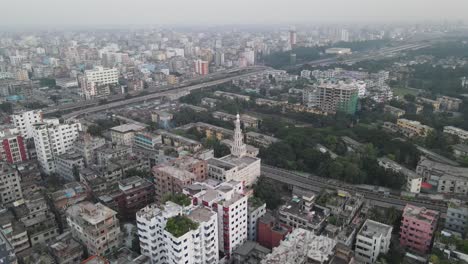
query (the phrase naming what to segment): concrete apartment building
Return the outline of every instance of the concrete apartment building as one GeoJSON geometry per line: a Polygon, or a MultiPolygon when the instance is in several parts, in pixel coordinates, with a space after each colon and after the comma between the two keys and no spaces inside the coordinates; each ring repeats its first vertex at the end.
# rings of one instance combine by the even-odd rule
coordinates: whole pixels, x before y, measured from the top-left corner
{"type": "Polygon", "coordinates": [[[361,263],[370,264],[374,263],[378,258],[380,254],[385,254],[389,251],[392,231],[393,227],[385,224],[383,224],[369,219],[368,218],[359,231],[356,238],[355,248],[355,252],[357,260],[361,263]]]}
{"type": "Polygon", "coordinates": [[[280,141],[279,139],[271,136],[266,135],[251,131],[250,131],[246,133],[245,132],[245,137],[246,143],[254,146],[266,148],[270,145],[272,144],[280,141]]]}
{"type": "Polygon", "coordinates": [[[257,241],[257,237],[258,221],[266,212],[266,203],[254,197],[250,197],[248,201],[248,212],[247,216],[248,222],[247,228],[248,226],[248,240],[255,241],[257,241]]]}
{"type": "Polygon", "coordinates": [[[389,169],[399,173],[401,173],[406,177],[406,181],[405,190],[412,193],[420,193],[422,181],[422,176],[418,175],[415,171],[410,170],[394,161],[386,157],[383,157],[378,159],[378,164],[386,169],[389,169]]]}
{"type": "Polygon", "coordinates": [[[87,167],[97,162],[97,158],[96,155],[95,150],[105,145],[105,139],[101,137],[94,137],[87,133],[80,132],[78,137],[74,143],[72,149],[72,151],[78,154],[83,157],[84,165],[87,167]]]}
{"type": "Polygon", "coordinates": [[[218,263],[218,218],[217,214],[209,209],[202,206],[195,207],[191,206],[185,207],[168,200],[162,207],[155,204],[150,205],[138,211],[136,218],[141,250],[142,254],[151,258],[152,263],[173,263],[177,264],[194,263],[218,263]],[[174,232],[176,228],[183,232],[174,232]]]}
{"type": "Polygon", "coordinates": [[[437,187],[437,191],[441,193],[445,193],[468,194],[468,168],[460,167],[449,165],[431,160],[423,156],[422,155],[416,169],[417,174],[423,177],[423,181],[428,182],[433,185],[437,187]]]}
{"type": "Polygon", "coordinates": [[[119,145],[121,145],[132,146],[134,142],[134,136],[136,132],[140,132],[146,129],[145,128],[145,127],[139,125],[133,124],[126,124],[110,128],[112,143],[119,145]]]}
{"type": "Polygon", "coordinates": [[[159,135],[151,133],[143,132],[136,132],[134,135],[133,142],[133,146],[137,148],[140,148],[148,150],[155,150],[155,149],[158,144],[162,144],[162,139],[161,135],[159,135]]]}
{"type": "Polygon", "coordinates": [[[47,174],[54,173],[56,168],[55,163],[55,157],[58,155],[64,154],[70,151],[73,147],[74,142],[78,136],[79,131],[81,131],[81,123],[74,123],[60,124],[58,120],[54,119],[50,120],[46,120],[42,123],[37,123],[33,125],[35,146],[37,154],[37,158],[42,169],[47,174]]]}
{"type": "MultiPolygon", "coordinates": [[[[257,128],[259,124],[260,120],[257,118],[249,115],[243,114],[241,114],[240,117],[241,123],[243,124],[244,128],[257,128]]],[[[224,112],[217,111],[212,113],[212,116],[217,119],[224,121],[231,122],[235,122],[236,120],[236,115],[229,114],[224,112]]]]}
{"type": "Polygon", "coordinates": [[[322,81],[318,84],[310,85],[303,90],[303,104],[309,108],[313,108],[328,113],[334,113],[341,111],[349,114],[353,114],[357,111],[358,93],[358,86],[353,83],[326,81],[322,81]]]}
{"type": "Polygon", "coordinates": [[[16,220],[16,219],[11,210],[1,208],[0,211],[0,233],[4,234],[6,238],[14,248],[15,252],[18,253],[30,247],[30,244],[27,231],[25,225],[21,222],[16,220]]]}
{"type": "Polygon", "coordinates": [[[250,101],[250,96],[237,94],[228,92],[220,91],[215,91],[213,96],[220,97],[231,100],[235,100],[237,99],[241,101],[250,101]]]}
{"type": "Polygon", "coordinates": [[[390,105],[385,105],[384,108],[384,112],[387,113],[388,113],[398,118],[402,116],[406,113],[406,111],[396,107],[394,107],[390,105]]]}
{"type": "Polygon", "coordinates": [[[75,170],[79,171],[85,167],[84,164],[84,160],[81,154],[73,152],[68,152],[63,154],[55,156],[55,168],[56,166],[55,172],[61,177],[66,180],[71,181],[76,180],[77,174],[75,177],[75,170]]]}
{"type": "Polygon", "coordinates": [[[14,202],[23,198],[23,195],[20,183],[21,179],[17,170],[11,165],[4,161],[0,161],[0,205],[6,206],[10,205],[14,202]]]}
{"type": "Polygon", "coordinates": [[[119,223],[119,221],[116,216],[117,213],[109,208],[99,203],[96,204],[87,201],[71,206],[67,211],[67,221],[74,238],[78,240],[85,245],[90,255],[102,255],[107,254],[119,248],[121,244],[121,233],[119,223]]]}
{"type": "Polygon", "coordinates": [[[104,87],[107,85],[113,85],[118,84],[119,73],[117,69],[111,68],[96,67],[92,70],[86,70],[79,80],[80,85],[82,94],[85,99],[88,100],[101,96],[105,96],[109,94],[108,88],[106,89],[100,89],[100,87],[104,87]]]}
{"type": "Polygon", "coordinates": [[[468,131],[452,126],[444,126],[443,131],[444,133],[457,136],[461,141],[466,142],[468,139],[468,131]]]}
{"type": "Polygon", "coordinates": [[[3,233],[0,232],[0,263],[11,264],[18,264],[18,260],[15,253],[14,248],[10,243],[3,233]]]}
{"type": "Polygon", "coordinates": [[[450,201],[448,206],[445,223],[445,228],[452,231],[459,233],[462,237],[466,236],[468,229],[467,230],[468,218],[468,206],[460,201],[450,201]]]}
{"type": "Polygon", "coordinates": [[[230,181],[221,183],[210,180],[200,183],[195,183],[185,188],[184,193],[192,198],[193,205],[202,205],[216,212],[218,220],[218,230],[219,249],[229,258],[232,252],[238,247],[244,243],[247,239],[248,223],[247,225],[248,215],[248,197],[244,195],[244,185],[240,182],[230,181]]]}
{"type": "Polygon", "coordinates": [[[84,254],[84,249],[82,245],[76,240],[72,237],[72,233],[68,231],[56,237],[54,242],[50,244],[49,248],[51,253],[55,259],[56,263],[63,264],[74,264],[80,262],[84,254]]]}
{"type": "Polygon", "coordinates": [[[66,226],[66,209],[70,206],[77,204],[87,199],[90,195],[89,191],[84,184],[79,182],[74,181],[64,185],[62,189],[50,194],[49,196],[53,204],[61,222],[63,226],[66,226]]]}
{"type": "Polygon", "coordinates": [[[11,164],[19,163],[27,160],[28,158],[26,149],[26,145],[23,138],[19,133],[17,129],[9,129],[7,128],[0,132],[0,160],[6,161],[11,164]]]}
{"type": "Polygon", "coordinates": [[[458,111],[460,106],[463,102],[461,99],[452,97],[444,96],[442,96],[437,98],[437,101],[439,101],[441,109],[447,111],[458,111]]]}
{"type": "Polygon", "coordinates": [[[146,206],[154,202],[155,186],[151,182],[138,176],[134,176],[118,181],[118,191],[113,195],[113,199],[117,206],[118,211],[120,216],[125,219],[134,219],[137,211],[146,206]]]}
{"type": "Polygon", "coordinates": [[[439,217],[439,212],[431,210],[421,207],[417,207],[413,205],[407,204],[403,211],[403,217],[400,230],[400,245],[401,245],[417,252],[424,254],[431,249],[433,239],[439,217]]]}
{"type": "Polygon", "coordinates": [[[271,254],[269,254],[259,263],[264,264],[286,264],[309,263],[329,263],[334,255],[335,249],[337,242],[330,238],[323,236],[318,236],[307,230],[301,228],[297,228],[287,235],[286,239],[282,241],[280,245],[272,250],[271,254]]]}
{"type": "Polygon", "coordinates": [[[25,225],[31,245],[32,246],[43,243],[48,243],[54,239],[59,234],[59,230],[55,218],[48,205],[46,198],[43,194],[37,192],[26,197],[23,203],[13,208],[14,213],[17,219],[25,225]]]}
{"type": "Polygon", "coordinates": [[[152,171],[155,178],[155,186],[156,202],[161,203],[165,195],[169,194],[173,194],[182,192],[183,188],[197,181],[197,176],[189,171],[172,166],[164,165],[154,167],[152,171]]]}
{"type": "Polygon", "coordinates": [[[22,136],[26,139],[33,138],[34,134],[34,130],[33,126],[34,124],[43,122],[43,114],[41,110],[30,110],[32,111],[28,111],[19,113],[15,113],[11,115],[11,118],[14,125],[19,131],[22,136]]]}
{"type": "Polygon", "coordinates": [[[285,238],[292,230],[292,228],[286,225],[281,223],[270,213],[267,213],[258,219],[257,239],[256,241],[261,245],[269,249],[271,249],[279,246],[281,241],[285,239],[285,238]]]}
{"type": "Polygon", "coordinates": [[[404,118],[401,118],[397,120],[397,126],[399,131],[407,137],[414,137],[416,136],[421,137],[425,137],[434,129],[430,127],[422,124],[418,121],[409,120],[404,118]]]}

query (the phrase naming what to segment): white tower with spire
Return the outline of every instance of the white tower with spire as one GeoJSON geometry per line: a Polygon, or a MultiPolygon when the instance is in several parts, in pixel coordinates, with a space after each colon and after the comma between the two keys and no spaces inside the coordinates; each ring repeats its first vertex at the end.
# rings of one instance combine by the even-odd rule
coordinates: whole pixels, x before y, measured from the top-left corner
{"type": "Polygon", "coordinates": [[[240,124],[240,116],[241,115],[237,114],[235,124],[235,129],[234,134],[233,143],[231,151],[231,154],[236,157],[241,157],[245,156],[247,151],[246,148],[246,144],[244,144],[243,139],[243,135],[240,124]]]}

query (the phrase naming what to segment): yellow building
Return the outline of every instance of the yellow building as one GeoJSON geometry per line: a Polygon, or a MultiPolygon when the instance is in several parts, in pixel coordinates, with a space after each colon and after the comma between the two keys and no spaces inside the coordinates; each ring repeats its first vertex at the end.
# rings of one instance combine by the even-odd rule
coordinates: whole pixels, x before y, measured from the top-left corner
{"type": "Polygon", "coordinates": [[[402,118],[397,120],[397,125],[399,129],[405,136],[410,137],[416,136],[425,137],[429,134],[429,132],[433,130],[434,129],[426,125],[421,124],[420,122],[402,118]]]}

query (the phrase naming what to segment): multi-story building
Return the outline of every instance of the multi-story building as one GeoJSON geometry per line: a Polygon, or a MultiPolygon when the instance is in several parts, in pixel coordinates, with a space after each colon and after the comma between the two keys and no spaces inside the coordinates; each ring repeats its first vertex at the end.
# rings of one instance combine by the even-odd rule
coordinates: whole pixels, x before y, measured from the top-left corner
{"type": "Polygon", "coordinates": [[[200,183],[195,183],[185,188],[184,193],[190,196],[194,205],[200,204],[215,211],[218,219],[219,244],[219,248],[229,259],[231,252],[247,240],[247,231],[248,197],[243,194],[244,190],[244,185],[240,182],[231,181],[218,184],[211,181],[207,181],[200,183]]]}
{"type": "Polygon", "coordinates": [[[421,207],[417,207],[413,205],[407,204],[403,211],[403,217],[400,230],[400,245],[407,247],[414,251],[424,254],[430,249],[437,226],[439,216],[439,212],[421,207]]]}
{"type": "Polygon", "coordinates": [[[245,139],[247,144],[250,144],[254,146],[266,148],[270,145],[272,144],[280,141],[279,139],[271,136],[266,135],[251,131],[245,133],[245,139]]]}
{"type": "Polygon", "coordinates": [[[156,194],[156,202],[160,203],[166,194],[173,194],[182,192],[183,188],[197,181],[197,176],[193,173],[187,170],[179,168],[174,166],[168,165],[164,165],[162,166],[157,166],[153,167],[152,171],[155,178],[156,194]]]}
{"type": "Polygon", "coordinates": [[[48,174],[55,172],[55,157],[68,152],[73,148],[73,144],[78,136],[78,132],[81,131],[81,123],[71,123],[61,124],[56,120],[46,120],[42,123],[37,123],[33,125],[35,146],[37,154],[37,158],[43,171],[48,174]]]}
{"type": "MultiPolygon", "coordinates": [[[[255,117],[244,114],[243,113],[240,117],[241,122],[245,128],[251,127],[252,128],[257,128],[259,124],[259,119],[255,117]]],[[[235,122],[236,120],[236,115],[229,114],[224,112],[217,111],[212,113],[212,115],[214,118],[229,122],[235,122]]]]}
{"type": "Polygon", "coordinates": [[[361,228],[357,235],[356,240],[355,249],[356,257],[360,263],[371,264],[375,262],[380,254],[386,254],[390,248],[391,236],[393,228],[394,227],[384,224],[368,219],[367,219],[361,228]]]}
{"type": "Polygon", "coordinates": [[[145,179],[136,176],[135,176],[118,181],[118,191],[114,198],[115,203],[116,202],[118,211],[120,216],[125,219],[134,219],[137,211],[151,203],[154,202],[154,185],[149,181],[145,179]]]}
{"type": "Polygon", "coordinates": [[[68,231],[56,237],[54,242],[49,246],[51,253],[55,259],[56,263],[65,264],[72,264],[80,262],[84,254],[84,249],[82,245],[78,243],[78,241],[73,238],[71,232],[68,231]]]}
{"type": "Polygon", "coordinates": [[[388,113],[398,118],[404,115],[405,115],[406,111],[402,109],[395,107],[394,107],[390,105],[385,105],[384,108],[384,112],[387,113],[388,113]]]}
{"type": "Polygon", "coordinates": [[[285,240],[283,240],[279,246],[273,249],[272,253],[266,256],[261,262],[261,264],[278,264],[309,263],[328,263],[332,259],[337,242],[330,238],[323,236],[318,236],[307,230],[300,228],[296,228],[289,234],[285,240]]]}
{"type": "Polygon", "coordinates": [[[252,186],[260,175],[260,159],[249,155],[247,155],[247,146],[244,144],[242,131],[240,127],[240,117],[238,113],[235,123],[234,137],[231,146],[231,154],[221,158],[212,158],[208,160],[208,177],[221,181],[229,181],[231,180],[243,182],[247,186],[252,186]]]}
{"type": "Polygon", "coordinates": [[[281,224],[274,216],[269,213],[267,213],[258,219],[257,239],[256,241],[261,245],[267,248],[271,249],[279,246],[281,241],[285,239],[285,238],[292,230],[292,228],[284,224],[281,224]]]}
{"type": "Polygon", "coordinates": [[[84,184],[79,182],[74,181],[64,185],[62,189],[50,194],[50,198],[54,206],[55,211],[58,218],[63,226],[66,226],[66,209],[70,206],[77,204],[87,199],[90,195],[89,191],[84,184]]]}
{"type": "Polygon", "coordinates": [[[466,142],[468,139],[468,131],[452,126],[444,126],[443,132],[449,134],[457,136],[459,139],[466,142]]]}
{"type": "Polygon", "coordinates": [[[4,133],[0,134],[0,160],[4,160],[11,164],[17,163],[28,160],[25,144],[23,137],[14,131],[10,129],[5,129],[4,133]]]}
{"type": "Polygon", "coordinates": [[[16,220],[15,217],[11,211],[7,209],[0,209],[0,233],[3,233],[7,239],[11,244],[14,248],[16,253],[20,252],[30,247],[30,244],[27,231],[25,225],[21,222],[16,220]]]}
{"type": "Polygon", "coordinates": [[[207,61],[199,60],[195,60],[194,65],[195,73],[199,74],[200,75],[207,75],[209,72],[209,62],[207,61]]]}
{"type": "Polygon", "coordinates": [[[464,144],[457,144],[452,146],[454,156],[458,158],[459,158],[463,157],[468,156],[468,145],[464,144]]]}
{"type": "Polygon", "coordinates": [[[117,69],[111,68],[96,67],[92,70],[86,70],[83,76],[79,80],[82,92],[83,97],[87,100],[94,99],[92,98],[108,95],[110,89],[102,89],[102,87],[109,87],[106,85],[113,85],[118,84],[119,73],[117,69]]]}
{"type": "Polygon", "coordinates": [[[458,111],[460,106],[461,105],[463,101],[461,99],[452,97],[444,96],[442,96],[437,98],[437,101],[439,101],[441,109],[443,110],[450,111],[458,111]]]}
{"type": "Polygon", "coordinates": [[[109,208],[99,203],[95,204],[86,201],[72,206],[67,210],[67,221],[74,238],[78,240],[85,245],[90,255],[103,255],[119,248],[121,243],[121,232],[119,224],[119,221],[116,216],[117,213],[109,208]]]}
{"type": "Polygon", "coordinates": [[[467,233],[468,229],[468,206],[460,201],[453,201],[449,202],[446,216],[445,227],[447,229],[458,233],[465,237],[467,233]]]}
{"type": "Polygon", "coordinates": [[[248,220],[248,240],[256,241],[257,239],[257,235],[258,221],[266,212],[266,204],[262,201],[254,197],[250,197],[248,201],[248,212],[247,216],[248,220]]]}
{"type": "Polygon", "coordinates": [[[330,215],[330,209],[314,204],[314,201],[311,196],[303,196],[302,199],[298,197],[293,197],[290,202],[280,207],[278,212],[279,216],[279,220],[282,224],[296,228],[303,228],[314,232],[319,233],[326,224],[326,220],[330,215]]]}
{"type": "Polygon", "coordinates": [[[4,206],[10,205],[14,202],[23,198],[23,195],[20,183],[21,179],[17,170],[11,165],[1,160],[0,165],[0,204],[4,206]]]}
{"type": "Polygon", "coordinates": [[[162,140],[161,135],[150,133],[140,132],[136,132],[134,135],[133,142],[133,146],[139,148],[141,148],[149,150],[154,150],[155,148],[158,144],[162,144],[162,140]]]}
{"type": "Polygon", "coordinates": [[[416,169],[417,174],[423,177],[423,181],[431,184],[437,187],[437,191],[441,193],[449,193],[468,194],[468,168],[460,167],[449,165],[439,162],[433,161],[423,156],[422,155],[416,169]]]}
{"type": "Polygon", "coordinates": [[[18,264],[18,260],[15,253],[14,248],[3,233],[1,231],[0,234],[0,263],[11,264],[18,264]]]}
{"type": "Polygon", "coordinates": [[[55,172],[62,178],[70,181],[77,180],[79,176],[79,170],[84,169],[84,162],[83,157],[78,153],[72,152],[68,152],[63,154],[55,156],[55,168],[56,166],[55,172]]]}
{"type": "Polygon", "coordinates": [[[320,83],[315,85],[311,85],[305,88],[303,94],[303,102],[308,108],[312,108],[329,113],[335,113],[339,111],[354,115],[357,109],[359,87],[353,83],[348,83],[327,81],[323,81],[320,83]]]}
{"type": "Polygon", "coordinates": [[[413,136],[425,137],[434,129],[430,127],[422,124],[418,121],[409,120],[404,118],[401,118],[397,120],[397,124],[399,131],[408,137],[415,137],[413,136]]]}
{"type": "Polygon", "coordinates": [[[409,192],[416,193],[420,193],[421,186],[422,182],[422,176],[418,175],[415,171],[410,170],[394,161],[386,157],[383,157],[378,159],[378,164],[386,169],[389,169],[399,173],[401,173],[406,177],[406,181],[405,190],[409,192]]]}
{"type": "Polygon", "coordinates": [[[241,101],[250,101],[250,96],[237,94],[228,92],[220,91],[215,91],[213,96],[225,98],[231,100],[235,100],[237,99],[241,101]]]}
{"type": "Polygon", "coordinates": [[[34,124],[43,122],[43,114],[41,110],[32,110],[30,111],[29,111],[18,113],[11,115],[11,118],[14,125],[19,131],[22,136],[26,139],[33,138],[34,134],[34,128],[33,126],[34,124]]]}
{"type": "Polygon", "coordinates": [[[133,146],[134,136],[136,132],[140,132],[146,129],[142,126],[141,126],[134,124],[125,124],[119,126],[113,127],[110,129],[111,133],[112,143],[119,145],[133,146]]]}
{"type": "Polygon", "coordinates": [[[59,230],[55,218],[48,205],[45,195],[38,192],[36,192],[24,198],[24,202],[13,208],[14,213],[18,220],[22,222],[26,228],[31,246],[43,243],[47,243],[51,241],[59,234],[59,230]]]}
{"type": "Polygon", "coordinates": [[[84,164],[86,167],[96,163],[97,161],[95,150],[105,145],[105,139],[100,137],[94,137],[87,133],[79,133],[78,139],[74,142],[73,146],[72,151],[78,154],[83,157],[84,164]]]}
{"type": "Polygon", "coordinates": [[[186,207],[169,201],[163,206],[159,206],[155,204],[150,205],[138,211],[136,218],[141,250],[142,254],[151,258],[152,263],[172,263],[179,264],[188,263],[217,263],[218,259],[218,217],[216,213],[207,208],[201,206],[197,207],[186,207]]]}

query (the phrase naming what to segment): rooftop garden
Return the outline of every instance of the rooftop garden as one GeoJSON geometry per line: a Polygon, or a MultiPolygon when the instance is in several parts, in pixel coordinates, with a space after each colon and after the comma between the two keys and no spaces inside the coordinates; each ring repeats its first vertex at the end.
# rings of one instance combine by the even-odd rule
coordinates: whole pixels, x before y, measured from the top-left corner
{"type": "Polygon", "coordinates": [[[248,199],[249,205],[250,207],[251,205],[252,209],[254,209],[258,208],[264,204],[264,201],[261,199],[257,197],[253,196],[248,199]]]}
{"type": "Polygon", "coordinates": [[[178,193],[174,194],[167,194],[163,199],[163,203],[165,203],[168,201],[174,202],[175,203],[181,206],[187,206],[191,204],[191,199],[186,195],[182,193],[178,193]]]}
{"type": "Polygon", "coordinates": [[[177,238],[185,234],[191,230],[194,230],[198,228],[198,224],[187,217],[179,215],[168,219],[165,229],[167,231],[177,238]]]}

